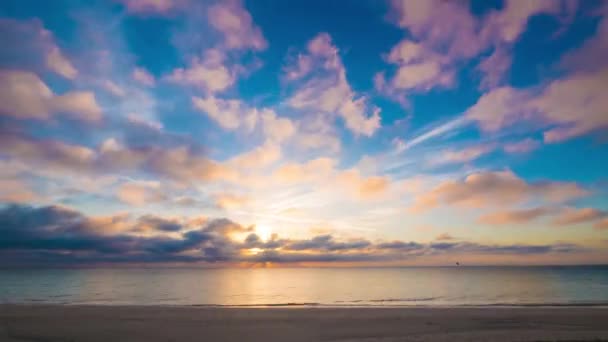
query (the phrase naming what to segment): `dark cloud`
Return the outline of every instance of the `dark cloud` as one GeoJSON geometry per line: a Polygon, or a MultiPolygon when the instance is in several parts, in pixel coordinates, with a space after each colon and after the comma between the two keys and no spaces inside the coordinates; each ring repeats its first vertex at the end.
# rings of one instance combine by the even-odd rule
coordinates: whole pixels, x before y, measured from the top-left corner
{"type": "Polygon", "coordinates": [[[331,251],[352,250],[363,249],[371,246],[371,242],[364,240],[358,240],[346,242],[336,242],[331,235],[320,235],[308,240],[304,240],[294,241],[286,245],[285,249],[294,251],[307,250],[320,250],[331,251]]]}
{"type": "Polygon", "coordinates": [[[348,262],[395,261],[422,255],[445,253],[503,254],[527,255],[553,253],[569,253],[583,250],[578,245],[564,243],[549,245],[486,245],[467,242],[438,242],[426,244],[398,241],[373,243],[363,239],[339,241],[330,235],[321,235],[308,239],[293,240],[280,238],[275,235],[268,241],[262,241],[258,235],[252,233],[253,227],[245,227],[225,218],[185,222],[148,215],[132,220],[126,215],[106,218],[90,218],[76,211],[58,206],[34,207],[23,205],[7,205],[0,208],[0,263],[13,264],[32,263],[57,264],[110,263],[140,263],[153,262],[172,263],[195,262],[348,262]],[[233,235],[250,233],[240,242],[233,235]],[[254,247],[262,250],[254,255],[248,251],[254,247]],[[141,236],[142,226],[147,227],[146,234],[141,236]]]}
{"type": "Polygon", "coordinates": [[[138,221],[140,229],[144,230],[149,229],[168,232],[174,232],[182,230],[183,228],[181,224],[175,220],[171,220],[151,215],[146,215],[139,218],[138,221]]]}

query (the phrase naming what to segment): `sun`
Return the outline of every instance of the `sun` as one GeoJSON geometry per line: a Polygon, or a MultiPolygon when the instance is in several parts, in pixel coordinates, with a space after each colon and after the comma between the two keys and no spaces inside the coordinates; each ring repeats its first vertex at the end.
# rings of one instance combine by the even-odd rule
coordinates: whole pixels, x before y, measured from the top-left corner
{"type": "Polygon", "coordinates": [[[260,238],[261,240],[265,242],[270,240],[272,235],[272,231],[269,226],[263,225],[257,225],[255,229],[256,229],[256,233],[260,238]]]}

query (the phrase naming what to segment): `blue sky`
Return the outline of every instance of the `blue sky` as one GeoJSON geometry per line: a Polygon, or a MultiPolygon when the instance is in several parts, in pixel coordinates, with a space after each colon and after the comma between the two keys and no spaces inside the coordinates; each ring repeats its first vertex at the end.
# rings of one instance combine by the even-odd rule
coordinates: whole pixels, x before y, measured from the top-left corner
{"type": "MultiPolygon", "coordinates": [[[[458,256],[474,263],[604,263],[608,224],[607,138],[608,8],[606,1],[244,1],[118,0],[114,1],[4,1],[0,6],[0,35],[5,46],[0,52],[1,199],[5,233],[15,237],[0,248],[18,263],[23,252],[68,254],[70,262],[91,262],[89,247],[47,242],[67,239],[65,222],[78,221],[76,236],[116,247],[117,241],[132,241],[139,261],[252,262],[346,262],[442,264],[458,256]],[[162,253],[141,247],[159,240],[184,247],[162,253]],[[25,214],[42,217],[30,226],[15,218],[25,214]],[[23,239],[39,236],[40,244],[23,244],[23,239]],[[402,249],[386,248],[389,241],[403,242],[402,249]],[[432,247],[438,240],[451,245],[447,248],[432,247]],[[191,240],[194,233],[215,238],[191,240]],[[306,241],[311,248],[298,249],[306,241]]],[[[130,261],[118,247],[112,256],[105,261],[130,261]]]]}

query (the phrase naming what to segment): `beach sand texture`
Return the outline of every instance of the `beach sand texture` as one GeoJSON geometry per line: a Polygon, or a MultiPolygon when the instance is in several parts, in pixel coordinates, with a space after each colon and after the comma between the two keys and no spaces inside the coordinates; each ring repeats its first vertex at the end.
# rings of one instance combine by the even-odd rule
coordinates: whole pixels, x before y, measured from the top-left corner
{"type": "Polygon", "coordinates": [[[50,305],[0,305],[0,341],[240,341],[268,342],[275,341],[554,341],[558,340],[575,341],[608,341],[608,309],[597,307],[524,307],[444,308],[236,308],[149,306],[72,306],[50,305]]]}

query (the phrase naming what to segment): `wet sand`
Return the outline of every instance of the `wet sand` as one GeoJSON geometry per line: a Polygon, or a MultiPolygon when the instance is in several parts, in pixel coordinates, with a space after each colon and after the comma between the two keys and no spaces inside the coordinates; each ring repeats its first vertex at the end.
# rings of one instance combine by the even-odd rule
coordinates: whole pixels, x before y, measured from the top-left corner
{"type": "Polygon", "coordinates": [[[608,341],[608,308],[598,307],[474,307],[440,308],[419,307],[413,308],[230,308],[151,306],[72,306],[50,305],[0,305],[0,341],[240,341],[521,341],[608,341]]]}

